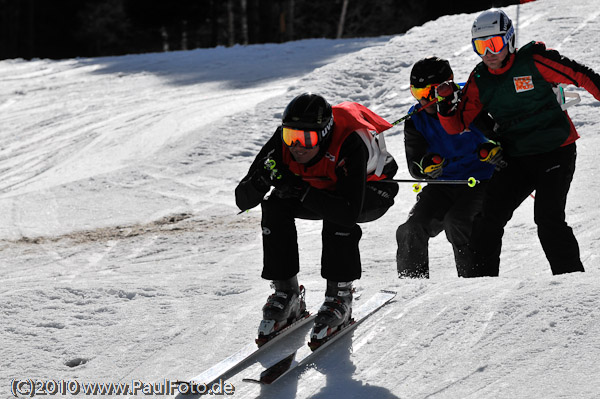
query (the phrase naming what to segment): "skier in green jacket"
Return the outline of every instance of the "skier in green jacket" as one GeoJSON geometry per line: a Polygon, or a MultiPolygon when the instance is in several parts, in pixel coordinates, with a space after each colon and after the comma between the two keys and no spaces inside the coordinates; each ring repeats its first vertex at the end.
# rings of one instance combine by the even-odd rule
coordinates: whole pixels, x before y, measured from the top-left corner
{"type": "Polygon", "coordinates": [[[570,118],[557,99],[561,83],[584,88],[600,101],[600,76],[589,68],[546,48],[543,42],[531,42],[516,50],[513,23],[502,10],[492,9],[479,14],[472,27],[472,48],[483,59],[472,72],[462,92],[453,82],[446,82],[438,87],[438,94],[447,98],[438,104],[438,113],[442,124],[448,133],[457,134],[464,131],[480,112],[488,112],[495,122],[493,139],[499,141],[507,166],[495,172],[487,187],[482,210],[475,220],[469,248],[474,254],[473,274],[480,276],[498,276],[500,256],[504,228],[519,205],[535,190],[534,220],[538,228],[538,236],[550,265],[553,274],[584,272],[577,240],[565,220],[566,200],[575,169],[577,132],[570,118]]]}

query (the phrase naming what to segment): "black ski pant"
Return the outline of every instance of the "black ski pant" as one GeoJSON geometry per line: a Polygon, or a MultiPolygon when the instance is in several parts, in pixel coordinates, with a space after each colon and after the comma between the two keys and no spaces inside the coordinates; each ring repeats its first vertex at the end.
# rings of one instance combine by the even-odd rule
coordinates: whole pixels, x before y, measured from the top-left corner
{"type": "Polygon", "coordinates": [[[565,222],[565,211],[567,196],[574,173],[576,161],[576,144],[566,145],[548,153],[507,159],[508,166],[495,173],[488,185],[482,211],[475,219],[470,247],[474,254],[474,276],[498,276],[502,241],[505,226],[512,217],[515,209],[535,190],[534,217],[540,242],[550,265],[553,275],[584,271],[580,256],[579,246],[571,228],[565,222]]]}
{"type": "MultiPolygon", "coordinates": [[[[350,227],[339,225],[323,219],[311,211],[303,207],[302,203],[296,199],[282,199],[272,195],[261,203],[262,208],[263,260],[262,278],[270,280],[286,280],[298,274],[299,270],[299,259],[298,240],[295,219],[323,220],[322,235],[321,276],[326,279],[337,282],[358,280],[361,276],[361,265],[359,243],[363,231],[357,223],[350,227]]],[[[380,186],[387,183],[369,184],[366,188],[363,209],[359,217],[358,223],[373,221],[382,216],[394,203],[393,198],[399,189],[394,185],[380,186]]]]}
{"type": "Polygon", "coordinates": [[[470,238],[473,220],[476,214],[480,211],[487,181],[483,181],[471,188],[466,185],[426,185],[418,195],[416,203],[410,212],[407,221],[398,227],[396,234],[397,246],[397,266],[399,277],[416,278],[429,278],[429,264],[428,247],[429,239],[436,236],[444,231],[448,241],[452,244],[458,276],[466,277],[472,263],[470,252],[466,250],[470,238]]]}

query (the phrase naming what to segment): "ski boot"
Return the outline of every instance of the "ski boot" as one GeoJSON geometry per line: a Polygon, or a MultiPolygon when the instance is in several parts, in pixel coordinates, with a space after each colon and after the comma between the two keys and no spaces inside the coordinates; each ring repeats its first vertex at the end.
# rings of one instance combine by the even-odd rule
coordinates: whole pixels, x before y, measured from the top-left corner
{"type": "Polygon", "coordinates": [[[328,280],[325,296],[325,300],[316,317],[314,326],[311,335],[311,339],[308,344],[311,349],[314,350],[324,343],[334,334],[352,322],[351,316],[352,310],[351,306],[353,294],[352,282],[336,282],[328,280]]]}
{"type": "Polygon", "coordinates": [[[266,303],[263,307],[263,319],[260,324],[258,330],[258,338],[255,340],[259,347],[263,345],[277,335],[282,329],[300,319],[307,316],[306,306],[304,298],[304,287],[298,285],[298,281],[296,275],[290,279],[273,281],[271,285],[275,292],[269,296],[266,303]]]}

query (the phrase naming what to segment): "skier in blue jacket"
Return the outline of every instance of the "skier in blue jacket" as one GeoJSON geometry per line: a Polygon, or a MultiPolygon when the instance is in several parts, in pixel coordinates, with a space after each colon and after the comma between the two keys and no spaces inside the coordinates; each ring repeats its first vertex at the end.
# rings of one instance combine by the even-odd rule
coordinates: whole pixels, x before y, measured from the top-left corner
{"type": "MultiPolygon", "coordinates": [[[[495,166],[501,163],[501,152],[496,148],[492,157],[488,157],[487,161],[481,161],[479,153],[482,143],[489,142],[482,132],[473,125],[469,126],[470,134],[448,135],[438,119],[435,106],[429,106],[407,120],[404,127],[405,149],[409,171],[414,178],[438,180],[465,180],[472,177],[481,182],[474,187],[463,184],[427,184],[418,195],[416,203],[410,212],[407,221],[398,227],[396,234],[397,244],[397,267],[400,278],[429,278],[429,266],[428,245],[429,239],[444,231],[448,240],[452,245],[459,277],[469,277],[470,264],[471,260],[465,248],[469,241],[472,223],[476,214],[481,208],[486,183],[493,173],[495,166]]],[[[410,77],[411,93],[420,102],[411,108],[410,112],[421,108],[429,103],[435,96],[435,86],[453,77],[449,61],[435,57],[428,57],[419,61],[413,66],[410,77]]],[[[482,115],[477,124],[485,125],[486,117],[482,115]]]]}

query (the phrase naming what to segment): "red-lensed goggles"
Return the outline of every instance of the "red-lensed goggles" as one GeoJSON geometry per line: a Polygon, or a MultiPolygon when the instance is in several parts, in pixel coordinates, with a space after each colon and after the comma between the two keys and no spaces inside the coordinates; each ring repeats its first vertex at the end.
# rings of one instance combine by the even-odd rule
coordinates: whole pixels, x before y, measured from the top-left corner
{"type": "Polygon", "coordinates": [[[476,53],[481,56],[484,56],[486,53],[488,51],[494,54],[497,54],[501,52],[507,44],[503,36],[495,36],[485,39],[473,39],[472,42],[473,48],[476,53]]]}
{"type": "Polygon", "coordinates": [[[426,86],[421,88],[418,88],[412,85],[410,87],[411,94],[418,100],[420,100],[424,98],[428,100],[432,100],[435,96],[435,89],[440,85],[438,84],[430,84],[426,86]]]}
{"type": "Polygon", "coordinates": [[[300,130],[292,128],[287,127],[283,127],[282,132],[282,138],[284,143],[289,147],[295,146],[296,141],[301,146],[305,148],[310,149],[318,145],[320,136],[318,132],[313,130],[308,131],[304,130],[300,130]]]}
{"type": "Polygon", "coordinates": [[[514,33],[514,29],[512,26],[507,33],[502,35],[491,36],[486,38],[480,38],[472,39],[472,43],[474,51],[479,55],[484,56],[488,50],[493,54],[497,54],[501,52],[508,43],[514,33]]]}

